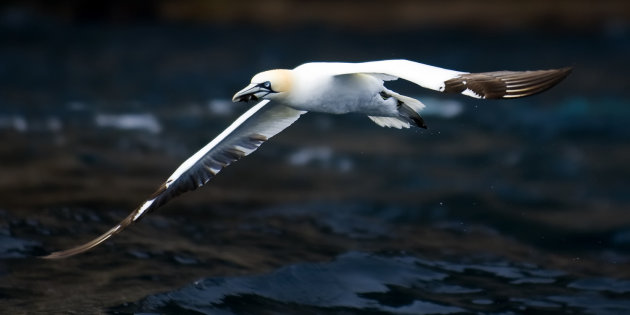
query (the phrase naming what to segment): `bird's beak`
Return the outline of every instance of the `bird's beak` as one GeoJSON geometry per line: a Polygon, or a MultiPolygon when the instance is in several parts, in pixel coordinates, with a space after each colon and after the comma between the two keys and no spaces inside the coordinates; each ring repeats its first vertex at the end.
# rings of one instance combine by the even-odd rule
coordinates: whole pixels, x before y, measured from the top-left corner
{"type": "Polygon", "coordinates": [[[251,100],[257,100],[273,92],[269,89],[262,86],[260,84],[252,83],[234,95],[232,101],[235,102],[247,102],[251,100]]]}

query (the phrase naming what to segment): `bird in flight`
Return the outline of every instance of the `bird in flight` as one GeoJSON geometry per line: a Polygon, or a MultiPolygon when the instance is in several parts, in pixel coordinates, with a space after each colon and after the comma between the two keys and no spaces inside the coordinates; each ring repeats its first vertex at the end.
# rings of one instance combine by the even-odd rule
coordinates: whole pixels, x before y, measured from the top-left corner
{"type": "Polygon", "coordinates": [[[530,71],[503,71],[472,73],[450,70],[406,60],[385,60],[359,63],[315,62],[303,64],[291,70],[283,69],[270,70],[256,74],[249,85],[235,94],[232,100],[236,102],[259,101],[210,142],[181,164],[167,180],[142,204],[118,224],[100,236],[82,245],[69,249],[52,253],[42,258],[53,259],[69,257],[86,251],[100,244],[137,221],[144,215],[161,206],[180,194],[203,186],[225,167],[256,150],[260,145],[292,124],[303,114],[309,111],[335,114],[354,113],[364,114],[381,127],[408,128],[412,125],[422,128],[428,128],[420,113],[425,105],[413,98],[399,94],[385,87],[384,82],[401,78],[426,88],[446,93],[456,93],[482,99],[518,98],[539,93],[555,85],[570,73],[571,68],[530,71]]]}

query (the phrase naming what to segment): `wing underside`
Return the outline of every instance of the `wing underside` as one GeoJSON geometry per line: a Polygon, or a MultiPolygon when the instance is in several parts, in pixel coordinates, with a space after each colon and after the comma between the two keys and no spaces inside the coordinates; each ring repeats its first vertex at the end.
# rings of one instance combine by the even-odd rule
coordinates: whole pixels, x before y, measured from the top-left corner
{"type": "Polygon", "coordinates": [[[193,190],[204,185],[221,170],[225,167],[256,150],[263,143],[296,121],[304,111],[299,111],[280,104],[274,104],[265,99],[254,106],[241,116],[224,131],[208,144],[184,162],[158,189],[149,199],[113,228],[91,241],[79,246],[67,250],[55,252],[43,257],[47,259],[63,258],[75,255],[88,250],[98,245],[137,221],[145,214],[161,206],[182,193],[193,190]]]}

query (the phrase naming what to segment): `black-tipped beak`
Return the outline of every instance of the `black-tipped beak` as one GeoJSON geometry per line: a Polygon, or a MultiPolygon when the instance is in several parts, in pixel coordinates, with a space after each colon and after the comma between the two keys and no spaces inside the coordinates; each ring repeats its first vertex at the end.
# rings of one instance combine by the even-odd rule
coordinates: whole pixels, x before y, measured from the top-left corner
{"type": "Polygon", "coordinates": [[[252,83],[234,95],[232,101],[235,102],[242,102],[255,101],[273,92],[273,91],[261,84],[252,83]]]}

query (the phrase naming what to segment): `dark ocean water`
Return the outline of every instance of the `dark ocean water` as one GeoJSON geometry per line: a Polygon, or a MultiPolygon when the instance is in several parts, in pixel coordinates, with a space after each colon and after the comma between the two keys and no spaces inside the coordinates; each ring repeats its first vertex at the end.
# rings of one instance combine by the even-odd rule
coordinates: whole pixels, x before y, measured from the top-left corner
{"type": "Polygon", "coordinates": [[[161,25],[94,25],[72,26],[41,22],[15,25],[4,21],[0,35],[0,308],[10,313],[32,313],[313,314],[456,314],[568,313],[623,314],[630,312],[630,116],[628,83],[630,42],[627,29],[615,28],[586,32],[475,32],[452,29],[373,33],[312,27],[291,30],[161,25]],[[183,160],[214,137],[249,106],[228,101],[258,71],[318,60],[356,61],[403,58],[464,71],[517,70],[574,66],[574,71],[562,84],[540,95],[524,99],[486,102],[455,96],[445,96],[395,81],[390,87],[422,100],[427,106],[424,116],[430,129],[393,130],[380,128],[362,116],[309,114],[247,158],[227,168],[206,187],[180,197],[130,229],[89,253],[61,261],[44,261],[34,257],[77,244],[102,233],[144,200],[183,160]]]}

